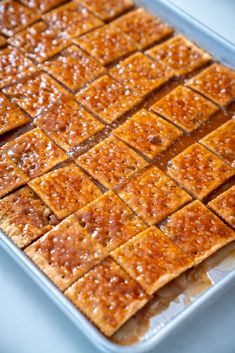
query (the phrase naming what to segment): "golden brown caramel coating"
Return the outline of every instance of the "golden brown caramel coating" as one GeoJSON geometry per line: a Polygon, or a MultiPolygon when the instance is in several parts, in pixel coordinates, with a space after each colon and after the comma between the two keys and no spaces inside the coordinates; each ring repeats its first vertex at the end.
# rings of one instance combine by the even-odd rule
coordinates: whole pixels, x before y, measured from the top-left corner
{"type": "Polygon", "coordinates": [[[147,51],[148,56],[149,55],[158,61],[161,61],[171,68],[177,76],[185,74],[190,72],[202,66],[211,60],[210,54],[208,54],[181,35],[178,35],[147,51]]]}
{"type": "Polygon", "coordinates": [[[62,290],[64,290],[80,277],[92,268],[104,258],[103,249],[78,223],[76,215],[71,215],[42,237],[40,238],[25,250],[26,253],[39,268],[62,290]]]}
{"type": "Polygon", "coordinates": [[[219,64],[213,64],[208,68],[203,71],[189,81],[188,81],[187,85],[202,94],[216,103],[223,106],[228,104],[235,99],[235,71],[228,68],[219,64]]]}
{"type": "Polygon", "coordinates": [[[171,160],[168,167],[168,174],[196,197],[202,199],[206,197],[210,193],[232,176],[235,172],[232,168],[215,155],[199,144],[195,143],[171,160]]]}
{"type": "Polygon", "coordinates": [[[69,3],[64,5],[51,11],[43,16],[44,21],[51,27],[55,28],[62,36],[69,39],[75,37],[77,37],[103,24],[101,20],[96,17],[85,8],[79,5],[74,2],[69,3]]]}
{"type": "Polygon", "coordinates": [[[90,81],[94,80],[106,72],[105,68],[93,58],[77,47],[78,46],[73,45],[65,49],[56,57],[50,60],[43,63],[41,67],[50,74],[70,89],[76,91],[82,87],[90,81]]]}
{"type": "Polygon", "coordinates": [[[134,4],[132,0],[117,0],[119,1],[113,0],[75,0],[75,2],[79,3],[86,6],[89,9],[96,15],[102,19],[105,20],[109,20],[119,15],[123,12],[124,12],[133,6],[134,4]]]}
{"type": "Polygon", "coordinates": [[[74,39],[74,43],[77,44],[102,64],[106,65],[116,60],[133,52],[137,48],[135,44],[121,31],[115,27],[111,24],[101,27],[78,38],[74,39]]]}
{"type": "Polygon", "coordinates": [[[46,111],[51,107],[64,95],[68,94],[58,83],[49,76],[45,74],[41,73],[33,78],[29,78],[24,82],[12,85],[2,90],[7,95],[24,110],[33,117],[35,117],[44,111],[46,111]]]}
{"type": "Polygon", "coordinates": [[[88,205],[76,212],[80,224],[88,233],[104,247],[107,253],[116,248],[138,233],[143,231],[146,227],[142,221],[136,217],[132,211],[121,200],[113,191],[109,191],[88,205]]]}
{"type": "Polygon", "coordinates": [[[225,245],[235,239],[235,232],[225,224],[198,200],[191,203],[172,215],[167,219],[166,223],[161,226],[162,231],[178,246],[197,264],[199,263],[225,245]]]}
{"type": "Polygon", "coordinates": [[[71,163],[64,167],[50,172],[40,177],[33,180],[29,183],[30,186],[48,206],[55,214],[60,219],[62,219],[94,200],[102,194],[100,190],[78,167],[71,163]]]}
{"type": "Polygon", "coordinates": [[[208,206],[222,218],[230,225],[235,229],[235,185],[229,189],[224,192],[208,203],[208,206]]]}
{"type": "Polygon", "coordinates": [[[66,0],[20,0],[20,2],[33,9],[40,13],[43,13],[59,5],[65,1],[66,0]]]}
{"type": "Polygon", "coordinates": [[[25,187],[7,196],[0,201],[0,227],[12,240],[18,247],[22,248],[30,244],[34,240],[51,229],[58,221],[55,216],[30,188],[25,187]]]}
{"type": "Polygon", "coordinates": [[[118,263],[133,279],[137,281],[142,288],[150,295],[192,266],[193,264],[189,257],[184,254],[183,251],[170,240],[156,227],[152,226],[143,232],[132,238],[116,250],[112,252],[112,256],[118,263]]]}
{"type": "Polygon", "coordinates": [[[95,113],[103,120],[108,123],[113,121],[118,118],[126,112],[132,108],[141,101],[141,98],[136,95],[123,85],[117,82],[112,78],[106,75],[105,75],[95,81],[79,92],[76,96],[79,101],[89,109],[95,113]]]}
{"type": "Polygon", "coordinates": [[[144,155],[152,159],[159,155],[159,154],[165,150],[175,141],[182,135],[182,132],[174,126],[166,121],[160,117],[144,109],[142,109],[129,119],[123,124],[119,127],[113,131],[113,134],[128,144],[133,148],[140,152],[144,155]]]}
{"type": "Polygon", "coordinates": [[[9,37],[22,30],[34,22],[36,22],[40,17],[39,15],[30,9],[22,5],[15,1],[9,0],[5,0],[0,2],[0,32],[9,37]]]}
{"type": "Polygon", "coordinates": [[[110,336],[150,299],[133,280],[112,260],[108,258],[89,272],[70,287],[65,293],[68,298],[107,336],[110,336]]]}
{"type": "Polygon", "coordinates": [[[71,150],[73,147],[77,146],[81,143],[103,129],[104,125],[100,121],[94,117],[75,101],[76,100],[69,97],[63,96],[52,107],[49,111],[40,115],[34,120],[34,124],[39,127],[58,145],[67,151],[71,150]]]}
{"type": "Polygon", "coordinates": [[[0,160],[0,198],[1,198],[10,192],[19,187],[23,185],[28,181],[28,177],[9,159],[1,155],[0,160]]]}
{"type": "Polygon", "coordinates": [[[133,91],[142,96],[149,93],[160,86],[168,81],[173,75],[173,73],[170,69],[160,62],[158,63],[145,55],[139,52],[129,57],[121,62],[110,70],[110,74],[118,81],[133,91]]]}
{"type": "Polygon", "coordinates": [[[18,48],[27,56],[31,59],[40,63],[48,59],[58,53],[63,49],[69,45],[69,41],[60,34],[55,28],[51,28],[47,26],[44,22],[40,21],[34,25],[29,27],[23,31],[17,34],[8,41],[13,45],[18,48]]]}
{"type": "Polygon", "coordinates": [[[38,71],[37,67],[18,50],[10,47],[6,47],[0,51],[0,88],[16,82],[31,75],[37,71],[38,71]]]}
{"type": "Polygon", "coordinates": [[[233,119],[213,131],[208,135],[203,138],[200,142],[211,150],[227,162],[233,167],[235,167],[235,120],[233,119]]]}
{"type": "Polygon", "coordinates": [[[123,182],[127,178],[148,164],[146,161],[124,143],[115,137],[114,136],[108,138],[104,140],[89,151],[81,156],[77,158],[78,164],[90,174],[104,186],[107,188],[112,188],[123,182]]]}
{"type": "Polygon", "coordinates": [[[26,124],[29,122],[29,118],[13,103],[4,95],[0,92],[0,135],[6,132],[26,124]]]}
{"type": "Polygon", "coordinates": [[[30,179],[32,179],[48,171],[58,164],[62,162],[68,158],[66,154],[49,139],[40,129],[36,128],[20,136],[4,145],[1,149],[2,153],[9,157],[30,179]]]}
{"type": "Polygon", "coordinates": [[[206,122],[213,114],[217,112],[219,108],[214,104],[200,95],[191,90],[183,86],[179,86],[172,91],[154,104],[151,108],[153,111],[160,114],[164,117],[185,130],[191,132],[196,129],[202,124],[206,122]]]}
{"type": "Polygon", "coordinates": [[[6,45],[7,43],[7,42],[6,38],[2,35],[0,33],[0,47],[2,47],[6,45]]]}
{"type": "Polygon", "coordinates": [[[173,32],[173,29],[166,24],[162,22],[158,18],[154,16],[143,8],[140,8],[135,10],[124,15],[113,22],[113,25],[118,28],[126,34],[132,41],[136,43],[138,49],[142,49],[153,44],[154,43],[159,41],[173,32]]]}
{"type": "Polygon", "coordinates": [[[153,167],[133,177],[118,190],[119,195],[135,213],[149,225],[159,223],[170,214],[191,200],[191,197],[164,173],[156,167],[153,167]]]}

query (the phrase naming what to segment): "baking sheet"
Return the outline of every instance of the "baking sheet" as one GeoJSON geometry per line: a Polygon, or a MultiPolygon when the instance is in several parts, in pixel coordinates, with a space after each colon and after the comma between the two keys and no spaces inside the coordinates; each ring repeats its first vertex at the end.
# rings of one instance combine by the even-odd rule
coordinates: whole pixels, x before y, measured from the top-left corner
{"type": "MultiPolygon", "coordinates": [[[[167,307],[162,309],[159,314],[155,315],[149,319],[147,330],[138,343],[131,346],[121,346],[112,342],[104,337],[64,296],[32,262],[7,238],[3,232],[0,232],[0,244],[18,263],[42,288],[88,338],[99,348],[107,352],[144,352],[155,346],[187,317],[192,317],[198,310],[202,310],[205,306],[215,299],[231,286],[235,278],[235,244],[230,245],[208,260],[200,271],[201,271],[211,283],[205,283],[205,287],[190,294],[186,293],[184,289],[184,284],[180,283],[183,287],[182,292],[171,301],[167,307]]],[[[137,1],[137,4],[145,7],[149,9],[154,13],[164,19],[180,32],[186,35],[212,54],[225,64],[235,68],[234,58],[235,50],[233,45],[204,26],[169,2],[163,1],[151,1],[137,1]]],[[[162,293],[163,297],[171,296],[166,291],[170,289],[164,289],[162,293]]],[[[185,281],[184,277],[177,281],[185,281]]]]}

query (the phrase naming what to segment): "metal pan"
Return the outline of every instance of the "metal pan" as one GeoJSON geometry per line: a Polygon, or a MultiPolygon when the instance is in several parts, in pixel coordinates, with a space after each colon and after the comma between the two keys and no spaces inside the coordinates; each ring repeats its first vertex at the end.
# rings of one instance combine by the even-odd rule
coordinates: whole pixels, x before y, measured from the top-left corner
{"type": "MultiPolygon", "coordinates": [[[[135,353],[146,352],[157,345],[162,340],[173,331],[175,327],[181,325],[186,318],[192,318],[198,310],[204,309],[207,304],[219,296],[233,284],[235,279],[235,260],[234,266],[230,266],[228,270],[221,270],[216,267],[209,271],[209,275],[213,279],[214,285],[201,294],[197,296],[193,302],[189,305],[175,307],[174,311],[170,310],[161,317],[153,318],[149,329],[139,342],[130,346],[121,346],[111,341],[102,335],[98,329],[87,319],[74,306],[32,262],[27,257],[20,249],[16,247],[8,237],[4,233],[0,231],[0,244],[9,254],[31,277],[53,301],[74,323],[88,338],[96,347],[106,352],[123,353],[135,353]]],[[[153,13],[160,17],[175,28],[179,32],[184,34],[210,53],[221,62],[231,67],[235,67],[235,46],[202,24],[170,2],[166,0],[138,0],[137,4],[147,8],[153,13]]]]}

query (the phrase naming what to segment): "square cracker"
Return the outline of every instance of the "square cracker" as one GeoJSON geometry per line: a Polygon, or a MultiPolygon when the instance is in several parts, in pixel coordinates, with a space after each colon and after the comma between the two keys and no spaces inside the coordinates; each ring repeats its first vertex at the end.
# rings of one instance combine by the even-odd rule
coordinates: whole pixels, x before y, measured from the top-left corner
{"type": "Polygon", "coordinates": [[[62,95],[67,95],[68,93],[54,80],[49,76],[45,74],[41,73],[35,77],[29,78],[25,82],[15,84],[2,90],[7,95],[18,105],[30,115],[34,117],[41,113],[43,111],[47,110],[56,102],[60,99],[62,95]]]}
{"type": "Polygon", "coordinates": [[[134,5],[133,1],[131,0],[117,0],[119,1],[113,0],[75,0],[76,2],[81,4],[85,6],[95,14],[103,20],[109,20],[117,16],[126,11],[134,5]]]}
{"type": "Polygon", "coordinates": [[[108,24],[92,31],[80,37],[73,40],[74,43],[79,45],[81,48],[87,52],[103,65],[109,64],[115,61],[120,58],[129,54],[137,49],[135,43],[130,40],[124,33],[117,28],[112,25],[113,24],[108,24]]]}
{"type": "Polygon", "coordinates": [[[53,225],[57,224],[58,222],[55,216],[30,188],[26,186],[7,196],[0,201],[0,227],[12,240],[18,247],[22,248],[30,244],[34,240],[51,229],[53,225]]]}
{"type": "Polygon", "coordinates": [[[131,239],[114,251],[111,254],[118,263],[133,279],[137,281],[142,288],[150,295],[178,276],[189,268],[193,266],[193,263],[188,256],[165,235],[156,227],[152,226],[146,230],[131,239]]]}
{"type": "Polygon", "coordinates": [[[208,206],[222,218],[230,225],[235,229],[235,185],[230,188],[224,192],[208,203],[208,206]]]}
{"type": "Polygon", "coordinates": [[[85,8],[79,5],[75,2],[70,2],[51,11],[42,16],[43,20],[51,27],[55,28],[62,36],[68,39],[79,36],[103,24],[103,22],[92,14],[92,13],[85,8]]]}
{"type": "Polygon", "coordinates": [[[15,1],[9,0],[5,0],[0,2],[0,32],[9,37],[22,30],[34,22],[36,22],[40,17],[36,12],[21,4],[15,1]]]}
{"type": "Polygon", "coordinates": [[[38,71],[38,68],[17,49],[10,47],[6,47],[0,51],[0,89],[8,85],[15,83],[20,80],[29,76],[38,71]]]}
{"type": "Polygon", "coordinates": [[[16,128],[27,124],[30,120],[23,111],[21,111],[19,107],[15,104],[10,101],[7,97],[0,92],[0,112],[1,110],[0,119],[0,135],[6,132],[16,128]]]}
{"type": "Polygon", "coordinates": [[[145,229],[147,228],[140,219],[134,215],[130,208],[126,206],[124,202],[113,192],[109,191],[88,205],[76,212],[79,222],[93,238],[99,242],[105,249],[107,253],[119,246],[126,241],[145,229]]]}
{"type": "Polygon", "coordinates": [[[224,106],[228,104],[235,99],[235,71],[224,66],[220,64],[215,63],[204,70],[187,82],[187,85],[205,96],[210,99],[214,102],[222,106],[224,106]]]}
{"type": "Polygon", "coordinates": [[[22,170],[16,166],[11,160],[1,155],[0,160],[0,198],[1,198],[10,192],[19,187],[27,183],[28,179],[27,175],[21,171],[22,170]]]}
{"type": "Polygon", "coordinates": [[[154,104],[151,108],[153,111],[161,115],[172,122],[188,132],[191,132],[207,121],[214,114],[220,109],[217,106],[202,96],[187,88],[183,86],[179,86],[154,104]]]}
{"type": "Polygon", "coordinates": [[[72,91],[76,91],[82,87],[89,82],[97,78],[106,72],[105,68],[98,62],[93,58],[76,46],[73,45],[63,50],[58,56],[48,61],[44,62],[41,66],[42,69],[46,71],[66,86],[72,91]]]}
{"type": "Polygon", "coordinates": [[[163,172],[156,167],[151,167],[150,169],[136,175],[129,180],[118,190],[117,189],[118,194],[127,204],[143,221],[149,225],[159,223],[170,214],[191,200],[191,197],[183,190],[163,172]]]}
{"type": "Polygon", "coordinates": [[[70,163],[64,167],[50,172],[41,176],[31,181],[29,185],[39,196],[55,214],[60,219],[62,219],[94,200],[102,194],[99,188],[74,164],[70,163]]]}
{"type": "Polygon", "coordinates": [[[200,142],[213,152],[223,159],[233,167],[235,167],[235,120],[233,119],[232,119],[215,130],[213,131],[202,139],[201,138],[200,142]]]}
{"type": "Polygon", "coordinates": [[[79,102],[96,114],[103,120],[108,123],[110,123],[125,113],[136,105],[141,101],[141,97],[138,96],[123,85],[119,83],[109,76],[106,75],[99,78],[95,81],[79,92],[76,96],[79,102]]]}
{"type": "Polygon", "coordinates": [[[79,104],[77,103],[75,99],[67,96],[62,96],[46,113],[42,113],[34,119],[34,125],[39,127],[58,145],[65,150],[68,151],[77,146],[103,129],[104,125],[97,119],[87,111],[79,104]]]}
{"type": "Polygon", "coordinates": [[[70,287],[65,293],[68,298],[107,336],[109,337],[122,325],[141,308],[145,305],[149,298],[142,290],[136,282],[128,276],[128,275],[119,265],[109,258],[94,268],[70,287]]]}
{"type": "Polygon", "coordinates": [[[69,40],[63,37],[62,34],[57,32],[56,28],[51,28],[44,22],[40,21],[21,32],[17,34],[9,40],[10,44],[18,48],[27,56],[37,62],[40,63],[46,60],[55,55],[70,44],[69,40]]]}
{"type": "Polygon", "coordinates": [[[149,55],[158,61],[161,61],[171,68],[176,76],[184,75],[202,66],[211,60],[211,56],[201,49],[194,44],[182,35],[178,35],[154,47],[147,51],[148,56],[149,55]]]}
{"type": "Polygon", "coordinates": [[[203,199],[220,185],[224,183],[228,179],[235,174],[235,171],[230,166],[215,155],[199,144],[195,143],[189,147],[170,161],[167,171],[170,176],[174,179],[182,186],[199,199],[203,199]]]}
{"type": "Polygon", "coordinates": [[[26,247],[25,252],[31,259],[55,284],[59,289],[64,291],[67,288],[80,277],[101,261],[104,257],[104,250],[79,224],[76,215],[74,214],[64,220],[50,231],[27,248],[26,247]]]}
{"type": "Polygon", "coordinates": [[[109,71],[110,75],[127,87],[141,96],[148,94],[152,91],[168,81],[173,75],[173,72],[166,66],[160,62],[157,62],[142,53],[139,52],[134,54],[126,59],[120,62],[114,67],[109,71]]]}
{"type": "Polygon", "coordinates": [[[193,260],[196,265],[201,262],[219,249],[235,239],[235,232],[225,224],[198,200],[196,200],[175,213],[167,219],[165,223],[161,227],[162,231],[193,260]]]}
{"type": "Polygon", "coordinates": [[[43,13],[49,11],[50,9],[55,7],[58,6],[66,0],[20,0],[20,2],[24,4],[28,7],[31,8],[40,13],[43,13]]]}
{"type": "Polygon", "coordinates": [[[77,158],[77,163],[97,180],[104,186],[107,188],[112,188],[123,182],[127,178],[148,164],[148,163],[133,150],[124,143],[115,137],[112,136],[104,140],[89,151],[81,156],[77,158]]]}
{"type": "Polygon", "coordinates": [[[129,119],[123,124],[113,131],[113,134],[147,157],[153,159],[159,155],[162,152],[168,149],[170,145],[176,141],[183,133],[177,128],[173,125],[166,121],[160,117],[144,109],[142,109],[129,119]]]}
{"type": "Polygon", "coordinates": [[[69,157],[58,147],[38,128],[31,130],[4,145],[0,150],[9,158],[31,179],[43,174],[51,169],[56,165],[62,162],[69,157]]]}
{"type": "Polygon", "coordinates": [[[143,49],[148,46],[152,45],[152,44],[161,40],[172,33],[173,29],[166,24],[160,21],[160,19],[150,13],[142,8],[140,8],[135,10],[124,15],[113,22],[114,27],[115,26],[125,33],[132,41],[136,43],[138,49],[143,49]]]}

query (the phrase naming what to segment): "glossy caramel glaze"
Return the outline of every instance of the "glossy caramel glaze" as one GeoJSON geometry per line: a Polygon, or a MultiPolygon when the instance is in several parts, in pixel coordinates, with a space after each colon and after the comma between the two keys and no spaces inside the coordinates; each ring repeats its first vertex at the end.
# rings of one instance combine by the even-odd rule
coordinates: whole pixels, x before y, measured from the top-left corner
{"type": "Polygon", "coordinates": [[[101,195],[101,191],[78,167],[73,164],[67,164],[67,166],[48,173],[31,181],[29,185],[52,210],[59,219],[62,219],[89,203],[101,195]]]}
{"type": "Polygon", "coordinates": [[[34,240],[51,229],[58,221],[55,216],[50,210],[37,196],[30,188],[25,187],[11,194],[0,201],[0,227],[18,246],[22,248],[30,244],[34,240]]]}
{"type": "Polygon", "coordinates": [[[64,2],[66,0],[19,0],[28,7],[31,8],[40,13],[43,13],[51,9],[52,8],[57,6],[64,2]]]}
{"type": "Polygon", "coordinates": [[[63,37],[68,39],[79,36],[103,24],[101,20],[96,17],[84,7],[80,6],[74,2],[69,3],[64,5],[48,13],[43,16],[44,21],[51,27],[56,29],[63,37]]]}
{"type": "Polygon", "coordinates": [[[149,93],[155,89],[159,87],[164,83],[168,81],[173,75],[173,73],[170,69],[160,62],[158,63],[150,58],[139,52],[134,54],[123,61],[110,70],[110,75],[137,94],[139,94],[142,96],[149,93]]]}
{"type": "Polygon", "coordinates": [[[142,219],[149,225],[159,223],[169,215],[191,200],[191,197],[183,190],[163,172],[155,166],[146,171],[138,174],[125,183],[124,186],[117,190],[119,195],[134,211],[142,219]]]}
{"type": "Polygon", "coordinates": [[[15,189],[25,184],[28,180],[28,178],[25,173],[22,172],[20,168],[19,168],[9,159],[1,155],[0,160],[0,197],[4,196],[15,189]]]}
{"type": "Polygon", "coordinates": [[[25,250],[26,253],[39,267],[61,290],[64,290],[76,280],[102,260],[104,257],[104,252],[102,247],[93,239],[89,235],[78,223],[76,215],[72,215],[66,219],[40,239],[25,250]]]}
{"type": "Polygon", "coordinates": [[[106,251],[109,252],[119,246],[130,238],[142,231],[146,228],[143,222],[135,216],[131,210],[120,199],[114,192],[110,191],[80,210],[76,214],[81,225],[91,236],[104,246],[106,251]]]}
{"type": "Polygon", "coordinates": [[[142,288],[150,295],[154,293],[157,289],[170,281],[189,268],[193,266],[193,262],[170,240],[157,228],[153,226],[128,241],[112,253],[112,255],[119,264],[133,279],[137,281],[142,288]]]}
{"type": "Polygon", "coordinates": [[[191,132],[207,121],[214,114],[218,111],[218,107],[211,102],[200,95],[191,90],[183,86],[179,86],[172,91],[154,104],[151,109],[185,130],[191,132]]]}
{"type": "Polygon", "coordinates": [[[184,37],[180,35],[178,35],[165,42],[147,51],[147,54],[154,58],[156,61],[161,61],[171,68],[177,76],[182,75],[188,73],[210,61],[211,57],[184,37]]]}
{"type": "Polygon", "coordinates": [[[140,110],[123,124],[113,131],[113,134],[147,157],[153,159],[165,150],[181,136],[182,132],[174,126],[158,116],[144,109],[140,110]]]}
{"type": "Polygon", "coordinates": [[[58,53],[63,49],[69,45],[69,41],[60,34],[59,35],[55,28],[51,28],[47,26],[44,22],[41,21],[17,34],[9,40],[10,44],[18,48],[30,58],[39,63],[40,63],[58,53]]]}
{"type": "Polygon", "coordinates": [[[123,85],[117,82],[109,76],[105,75],[95,81],[82,90],[76,95],[77,99],[89,109],[95,113],[103,120],[108,123],[113,121],[135,106],[137,104],[140,102],[141,98],[139,97],[123,85]]]}
{"type": "Polygon", "coordinates": [[[132,0],[118,0],[120,1],[112,0],[75,0],[76,2],[86,6],[88,8],[95,14],[99,17],[104,20],[109,20],[119,15],[133,6],[134,4],[132,0]]]}
{"type": "Polygon", "coordinates": [[[152,45],[152,44],[161,40],[169,35],[173,32],[173,29],[166,24],[162,22],[158,18],[154,16],[143,8],[140,8],[130,12],[114,21],[113,25],[118,28],[126,34],[132,41],[136,43],[138,49],[143,49],[148,46],[152,45]]]}
{"type": "Polygon", "coordinates": [[[226,163],[199,144],[195,143],[189,147],[180,154],[171,160],[167,170],[168,174],[180,184],[197,197],[201,199],[205,197],[220,185],[224,183],[228,179],[235,174],[235,171],[226,163]]]}
{"type": "Polygon", "coordinates": [[[29,118],[20,110],[18,106],[17,106],[8,99],[5,95],[0,92],[0,112],[1,110],[0,117],[0,135],[8,131],[26,124],[29,122],[29,118]]]}
{"type": "Polygon", "coordinates": [[[214,211],[230,225],[235,229],[235,185],[230,188],[224,192],[208,203],[208,206],[214,211]]]}
{"type": "Polygon", "coordinates": [[[231,166],[235,168],[235,120],[233,119],[232,119],[212,132],[208,135],[203,138],[200,142],[213,152],[230,164],[231,166]]]}
{"type": "Polygon", "coordinates": [[[0,47],[2,47],[6,45],[7,43],[7,42],[6,38],[2,35],[0,33],[0,47]]]}
{"type": "Polygon", "coordinates": [[[54,167],[55,165],[60,163],[68,158],[66,154],[49,139],[40,129],[36,128],[20,136],[14,140],[5,145],[0,149],[2,153],[6,155],[10,159],[24,172],[25,172],[30,179],[34,178],[46,172],[54,167]]]}
{"type": "Polygon", "coordinates": [[[112,260],[109,258],[93,269],[80,279],[72,286],[65,293],[70,300],[98,326],[105,335],[110,336],[131,316],[147,302],[148,298],[138,285],[112,260]]]}
{"type": "Polygon", "coordinates": [[[49,76],[45,74],[41,73],[35,77],[28,79],[24,82],[13,85],[2,90],[7,95],[32,117],[36,116],[44,111],[48,110],[54,103],[58,101],[61,96],[68,94],[60,85],[49,76]]]}
{"type": "Polygon", "coordinates": [[[222,65],[218,64],[214,64],[191,79],[187,84],[192,88],[201,93],[216,103],[223,106],[226,105],[235,99],[235,71],[228,68],[222,65]]]}
{"type": "Polygon", "coordinates": [[[0,2],[0,32],[9,37],[22,30],[31,24],[35,22],[40,18],[39,15],[30,9],[22,5],[15,1],[11,0],[5,0],[0,2]]]}
{"type": "Polygon", "coordinates": [[[77,159],[77,163],[97,180],[104,186],[108,188],[112,188],[123,182],[127,178],[133,174],[140,169],[147,165],[147,162],[125,144],[119,140],[115,137],[109,137],[96,146],[88,152],[83,155],[77,159]]]}
{"type": "Polygon", "coordinates": [[[78,104],[75,100],[70,97],[66,96],[62,96],[51,108],[48,112],[40,114],[35,120],[34,118],[34,124],[39,127],[54,141],[61,147],[65,150],[68,151],[79,144],[103,129],[104,125],[97,119],[78,104]]]}
{"type": "Polygon", "coordinates": [[[124,33],[112,25],[105,25],[74,40],[74,43],[79,45],[83,49],[100,62],[101,64],[106,65],[120,58],[129,54],[137,49],[135,43],[130,40],[124,33]]]}
{"type": "Polygon", "coordinates": [[[59,81],[70,89],[76,91],[81,88],[90,81],[94,80],[106,72],[105,68],[98,62],[96,60],[74,45],[73,45],[63,50],[57,57],[43,63],[41,67],[46,71],[53,76],[59,81]]]}
{"type": "Polygon", "coordinates": [[[235,232],[224,223],[210,211],[199,201],[194,201],[169,217],[161,227],[162,231],[177,245],[197,264],[226,244],[234,240],[235,238],[235,232]]]}
{"type": "Polygon", "coordinates": [[[22,55],[20,51],[11,47],[7,47],[0,51],[0,88],[7,86],[14,83],[35,73],[38,69],[31,61],[22,55]]]}

